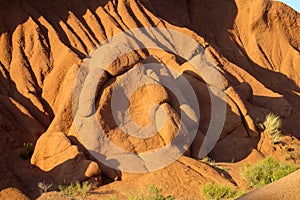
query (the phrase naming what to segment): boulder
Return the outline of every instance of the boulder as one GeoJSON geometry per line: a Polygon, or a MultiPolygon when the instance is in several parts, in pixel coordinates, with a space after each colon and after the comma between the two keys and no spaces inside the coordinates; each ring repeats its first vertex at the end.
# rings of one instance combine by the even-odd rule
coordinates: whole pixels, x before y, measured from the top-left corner
{"type": "Polygon", "coordinates": [[[0,199],[9,199],[24,200],[28,200],[30,199],[26,196],[19,190],[16,188],[10,187],[0,191],[0,199]]]}
{"type": "Polygon", "coordinates": [[[45,172],[48,172],[54,176],[54,180],[58,183],[69,183],[78,181],[82,181],[89,178],[100,175],[100,170],[96,162],[91,161],[86,159],[83,153],[79,150],[77,146],[71,144],[68,138],[61,132],[45,132],[38,140],[33,155],[31,159],[31,164],[36,166],[45,172]]]}

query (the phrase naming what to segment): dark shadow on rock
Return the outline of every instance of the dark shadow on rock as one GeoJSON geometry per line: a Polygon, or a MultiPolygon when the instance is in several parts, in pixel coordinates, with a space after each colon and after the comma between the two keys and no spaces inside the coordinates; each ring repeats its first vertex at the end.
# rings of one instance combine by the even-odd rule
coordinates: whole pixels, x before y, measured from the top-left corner
{"type": "MultiPolygon", "coordinates": [[[[83,151],[87,158],[88,159],[97,162],[100,167],[102,174],[102,175],[107,177],[106,182],[106,184],[110,183],[117,180],[121,180],[122,178],[122,172],[113,168],[110,167],[101,162],[96,158],[91,155],[91,152],[90,152],[85,148],[83,144],[80,143],[76,137],[72,136],[68,136],[68,137],[72,143],[73,144],[79,147],[79,148],[82,153],[83,151]]],[[[109,160],[110,164],[112,162],[114,167],[118,167],[119,166],[119,162],[116,160],[109,160]]],[[[96,152],[92,152],[100,155],[99,156],[100,158],[101,156],[101,160],[106,161],[107,161],[105,155],[101,155],[100,154],[96,152]]]]}
{"type": "Polygon", "coordinates": [[[253,99],[254,104],[257,106],[255,110],[249,110],[249,113],[256,119],[260,121],[260,123],[264,122],[266,115],[269,114],[271,110],[274,114],[278,115],[283,122],[282,124],[282,128],[283,134],[289,134],[293,135],[299,139],[300,139],[300,124],[298,123],[297,123],[300,117],[300,113],[294,108],[296,107],[291,107],[291,106],[290,102],[285,99],[287,98],[281,97],[276,97],[258,96],[254,96],[253,99]]]}
{"type": "MultiPolygon", "coordinates": [[[[88,161],[83,165],[77,165],[78,159],[76,158],[67,160],[49,171],[44,171],[35,166],[31,165],[29,160],[24,160],[20,158],[18,148],[7,155],[7,158],[3,164],[7,166],[4,166],[10,171],[3,176],[3,182],[0,178],[0,190],[10,187],[15,187],[19,189],[32,199],[36,199],[40,196],[43,191],[38,187],[38,183],[44,183],[47,185],[53,185],[47,191],[59,191],[58,186],[61,185],[68,185],[77,181],[86,181],[88,177],[86,177],[82,174],[88,169],[89,163],[88,161]],[[10,179],[10,181],[4,181],[4,179],[10,179]]],[[[90,181],[94,183],[101,181],[101,177],[95,177],[90,181]]]]}
{"type": "MultiPolygon", "coordinates": [[[[182,27],[187,27],[203,37],[208,44],[207,46],[212,46],[219,54],[227,59],[232,63],[243,69],[261,83],[268,89],[283,96],[298,113],[300,112],[300,98],[298,94],[300,90],[299,86],[291,79],[286,75],[280,72],[270,70],[256,63],[250,58],[244,48],[240,46],[230,31],[234,29],[234,25],[238,11],[235,1],[231,0],[227,1],[209,0],[205,0],[201,1],[197,0],[182,1],[170,0],[165,1],[153,0],[150,4],[147,0],[142,0],[143,5],[154,14],[164,20],[165,20],[171,24],[182,27]],[[173,8],[171,13],[169,7],[173,8]],[[168,12],[163,11],[168,10],[168,12]]],[[[226,70],[224,76],[228,78],[230,84],[234,86],[240,84],[236,78],[226,70]]],[[[280,99],[269,97],[270,100],[275,101],[279,100],[277,105],[280,105],[280,99]]],[[[218,62],[218,57],[213,58],[218,62]]],[[[299,133],[294,134],[299,137],[299,133]]],[[[276,111],[270,110],[271,113],[276,111]]],[[[224,66],[218,66],[222,68],[224,66]]]]}
{"type": "MultiPolygon", "coordinates": [[[[247,157],[251,152],[253,148],[256,148],[258,142],[258,138],[252,137],[252,133],[244,119],[245,117],[239,112],[240,116],[235,111],[238,106],[232,102],[230,98],[225,94],[226,98],[226,102],[219,97],[221,96],[216,96],[211,90],[205,81],[195,73],[191,71],[187,70],[182,75],[191,85],[194,90],[198,100],[198,104],[200,113],[200,119],[199,124],[198,131],[197,135],[190,148],[191,154],[194,158],[198,159],[194,151],[199,151],[203,143],[203,139],[208,133],[209,128],[213,131],[217,122],[212,120],[212,107],[217,105],[217,101],[223,102],[226,107],[224,124],[221,130],[217,130],[209,133],[213,135],[219,135],[215,131],[220,131],[220,134],[216,141],[215,145],[211,151],[208,155],[216,161],[219,162],[229,162],[233,161],[236,162],[241,160],[247,157]],[[214,105],[212,103],[212,99],[214,99],[214,105]]],[[[219,112],[214,114],[220,115],[223,111],[220,110],[219,112]]],[[[208,138],[213,138],[216,136],[208,136],[208,138]]],[[[218,107],[213,109],[219,109],[218,107]]]]}
{"type": "Polygon", "coordinates": [[[40,95],[36,94],[36,97],[40,99],[44,106],[46,112],[42,112],[31,100],[20,93],[17,88],[15,82],[10,79],[9,76],[6,79],[0,72],[0,82],[3,86],[0,90],[0,110],[3,115],[17,131],[23,134],[21,135],[13,135],[16,141],[20,140],[24,143],[34,143],[37,139],[47,128],[50,124],[53,117],[53,112],[49,105],[40,95]],[[30,116],[25,113],[29,111],[30,116]],[[23,110],[19,108],[24,106],[23,110]],[[17,104],[22,105],[19,106],[17,104]],[[26,111],[24,111],[25,107],[26,111]]]}
{"type": "Polygon", "coordinates": [[[11,1],[9,0],[2,0],[0,3],[1,8],[0,15],[0,23],[4,25],[0,27],[0,34],[7,33],[13,33],[16,28],[21,24],[25,22],[30,18],[39,26],[43,35],[48,39],[48,30],[39,20],[40,17],[44,17],[47,22],[51,24],[57,33],[58,36],[61,41],[81,58],[84,58],[88,52],[80,52],[74,47],[70,45],[70,42],[66,34],[63,30],[60,24],[61,21],[66,22],[68,19],[70,12],[74,13],[79,19],[86,29],[92,33],[83,18],[84,13],[88,10],[92,12],[99,22],[101,22],[101,18],[100,20],[95,13],[95,10],[100,6],[104,6],[109,0],[102,0],[80,1],[76,2],[63,0],[56,0],[52,1],[42,0],[37,1],[31,0],[24,0],[26,1],[16,0],[11,1]]]}

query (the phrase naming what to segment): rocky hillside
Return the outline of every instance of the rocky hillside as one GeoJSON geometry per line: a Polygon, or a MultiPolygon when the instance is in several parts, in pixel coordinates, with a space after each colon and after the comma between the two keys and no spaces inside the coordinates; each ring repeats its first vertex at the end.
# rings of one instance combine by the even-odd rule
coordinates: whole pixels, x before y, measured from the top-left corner
{"type": "MultiPolygon", "coordinates": [[[[146,185],[159,183],[166,193],[179,198],[201,198],[200,189],[206,182],[225,183],[238,188],[244,188],[245,184],[237,171],[247,162],[253,162],[269,155],[281,160],[299,164],[300,146],[300,67],[300,14],[282,3],[268,0],[226,0],[222,1],[212,0],[82,0],[78,1],[56,0],[52,1],[14,0],[0,0],[0,149],[0,191],[0,198],[6,199],[11,194],[36,198],[40,195],[36,186],[39,181],[51,182],[55,185],[87,180],[93,181],[105,198],[112,194],[124,199],[131,188],[141,188],[146,185]],[[177,138],[176,133],[181,129],[182,111],[185,111],[192,121],[194,114],[200,109],[200,118],[195,117],[196,124],[187,124],[182,135],[195,134],[187,147],[180,149],[184,155],[167,167],[147,174],[133,174],[123,173],[113,168],[113,160],[108,166],[100,162],[83,141],[82,134],[92,131],[76,123],[74,111],[74,92],[78,83],[78,74],[87,72],[84,63],[92,57],[92,51],[108,39],[126,31],[143,28],[145,37],[151,38],[150,26],[175,31],[199,43],[204,53],[210,57],[223,86],[214,83],[214,74],[205,77],[204,72],[198,71],[189,64],[197,54],[187,58],[165,49],[141,48],[127,53],[115,59],[98,77],[94,97],[95,103],[93,108],[83,107],[83,118],[88,119],[92,114],[104,134],[115,145],[129,152],[137,154],[154,151],[170,144],[177,138]],[[113,95],[120,85],[125,92],[130,88],[138,85],[138,80],[145,76],[152,79],[160,74],[156,71],[144,72],[139,69],[148,64],[169,66],[169,71],[162,72],[170,75],[173,69],[177,74],[178,80],[186,79],[194,93],[198,104],[183,108],[176,94],[159,81],[139,87],[128,98],[128,109],[132,120],[141,127],[147,126],[156,116],[164,116],[158,132],[150,137],[136,137],[138,130],[126,132],[119,127],[113,115],[113,95]],[[227,166],[230,171],[224,174],[197,160],[201,154],[201,146],[213,120],[213,102],[210,89],[207,84],[220,92],[224,92],[225,97],[218,100],[223,102],[226,109],[216,117],[225,120],[216,144],[208,156],[216,162],[227,166]],[[274,144],[260,127],[269,113],[274,113],[282,119],[282,139],[280,144],[274,144]],[[24,143],[36,146],[31,160],[22,160],[19,155],[24,143]],[[104,185],[108,180],[123,180],[104,185]],[[287,150],[292,148],[294,157],[287,150]],[[128,77],[133,78],[123,82],[128,77]]],[[[178,42],[173,38],[166,38],[167,33],[157,31],[157,42],[166,41],[171,46],[178,42]]],[[[184,93],[181,83],[177,82],[176,88],[184,93]]],[[[102,149],[101,145],[92,142],[94,149],[102,149]]],[[[119,49],[114,47],[109,50],[114,53],[119,49]]],[[[145,164],[148,171],[150,165],[145,164]]]]}

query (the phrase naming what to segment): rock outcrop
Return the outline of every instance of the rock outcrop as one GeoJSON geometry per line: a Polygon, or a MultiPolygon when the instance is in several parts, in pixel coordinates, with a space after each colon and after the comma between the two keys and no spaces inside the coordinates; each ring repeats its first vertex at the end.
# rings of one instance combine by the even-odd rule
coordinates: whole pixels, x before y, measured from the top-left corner
{"type": "Polygon", "coordinates": [[[99,176],[101,173],[97,163],[86,159],[83,153],[79,151],[78,146],[72,145],[68,138],[61,132],[47,132],[42,135],[37,141],[34,153],[31,159],[31,164],[38,167],[40,169],[45,172],[48,172],[52,174],[56,183],[59,184],[65,184],[74,183],[77,181],[83,181],[89,178],[99,176]]]}

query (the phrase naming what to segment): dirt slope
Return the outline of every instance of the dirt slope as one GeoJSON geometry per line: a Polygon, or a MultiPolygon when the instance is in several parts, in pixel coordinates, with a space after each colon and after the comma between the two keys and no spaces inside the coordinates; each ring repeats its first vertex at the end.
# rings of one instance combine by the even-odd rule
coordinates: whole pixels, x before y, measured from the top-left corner
{"type": "MultiPolygon", "coordinates": [[[[36,143],[38,138],[44,133],[64,133],[76,145],[80,146],[77,130],[73,122],[72,107],[72,94],[77,73],[84,58],[102,42],[116,34],[128,30],[143,27],[155,27],[167,28],[178,31],[196,40],[211,57],[221,74],[224,85],[226,96],[226,118],[220,139],[210,155],[215,161],[225,162],[241,161],[248,157],[255,148],[264,155],[274,155],[283,160],[286,156],[283,147],[273,151],[274,146],[259,134],[254,123],[263,122],[267,113],[277,113],[283,121],[283,131],[286,143],[298,151],[298,140],[300,136],[300,72],[300,14],[280,2],[261,0],[246,1],[242,0],[169,0],[165,1],[153,0],[86,0],[76,1],[56,0],[52,1],[14,0],[0,0],[0,161],[1,172],[0,189],[16,187],[26,194],[30,193],[24,184],[25,177],[17,167],[12,167],[11,163],[22,163],[14,152],[25,143],[36,143]]],[[[161,62],[176,70],[188,80],[195,92],[201,112],[200,126],[196,127],[197,139],[186,152],[187,156],[197,159],[199,148],[196,144],[201,143],[210,123],[211,109],[210,97],[203,79],[199,74],[191,73],[191,69],[185,60],[169,52],[150,49],[142,49],[119,58],[110,67],[101,78],[102,84],[97,92],[96,116],[106,134],[114,143],[131,152],[146,152],[170,143],[174,137],[180,122],[180,110],[172,93],[162,86],[151,86],[143,88],[135,93],[130,100],[131,114],[137,124],[145,125],[149,122],[149,118],[145,116],[153,104],[161,104],[168,115],[166,124],[156,136],[146,139],[138,139],[127,135],[120,131],[112,118],[110,103],[112,92],[124,77],[142,64],[161,62]]],[[[176,163],[160,173],[154,181],[146,175],[139,177],[143,185],[160,182],[167,173],[166,178],[174,171],[179,171],[186,167],[176,163]]],[[[215,175],[208,175],[207,179],[201,179],[202,170],[190,174],[181,184],[169,186],[183,188],[177,197],[183,197],[187,191],[185,187],[194,176],[200,186],[215,175]]],[[[112,171],[101,165],[102,174],[112,178],[116,178],[112,171]]],[[[40,148],[51,153],[54,147],[41,144],[35,148],[38,153],[40,148]]],[[[127,190],[122,181],[104,187],[118,187],[127,190]]],[[[86,155],[82,159],[95,160],[85,150],[78,147],[86,155]]],[[[33,187],[44,175],[41,171],[41,176],[36,179],[31,175],[33,187]]],[[[209,174],[222,175],[211,167],[209,174]]],[[[213,182],[221,183],[230,181],[221,178],[213,182]]],[[[237,178],[231,182],[236,186],[240,183],[237,178]]],[[[194,159],[191,164],[201,168],[202,164],[196,165],[194,159]]],[[[31,170],[28,165],[25,169],[29,175],[31,170]]],[[[174,178],[174,182],[181,181],[179,176],[174,178]]],[[[31,196],[38,197],[37,190],[31,196]]],[[[298,163],[299,158],[290,160],[298,163]]]]}
{"type": "Polygon", "coordinates": [[[296,197],[293,194],[299,193],[299,180],[300,176],[299,175],[300,171],[299,170],[283,178],[264,187],[256,190],[248,194],[241,198],[240,197],[241,200],[254,199],[292,199],[296,197]]]}

